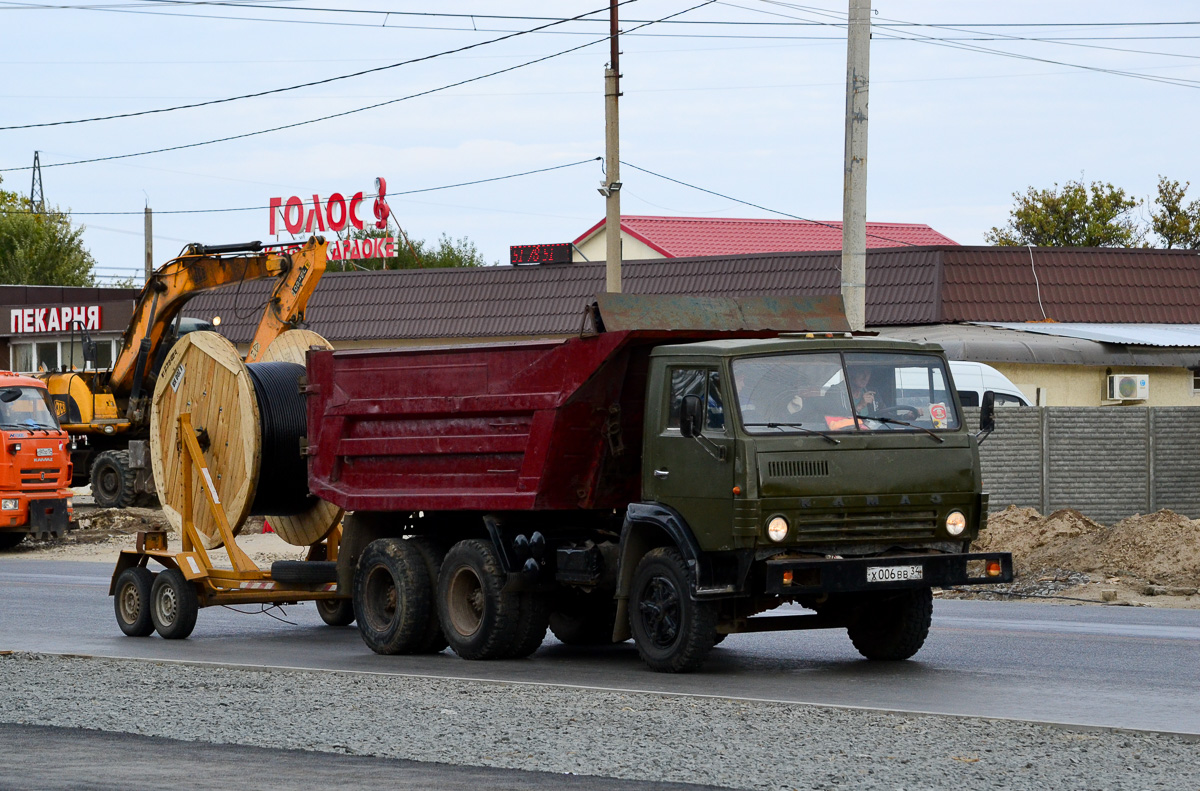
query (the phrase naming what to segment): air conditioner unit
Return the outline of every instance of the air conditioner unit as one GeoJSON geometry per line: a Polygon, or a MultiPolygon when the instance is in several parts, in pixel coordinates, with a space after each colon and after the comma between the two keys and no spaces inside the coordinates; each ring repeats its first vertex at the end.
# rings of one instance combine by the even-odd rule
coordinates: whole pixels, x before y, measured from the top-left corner
{"type": "Polygon", "coordinates": [[[1120,400],[1124,401],[1148,399],[1149,389],[1149,377],[1145,374],[1118,374],[1108,376],[1108,387],[1107,396],[1109,400],[1120,400]]]}

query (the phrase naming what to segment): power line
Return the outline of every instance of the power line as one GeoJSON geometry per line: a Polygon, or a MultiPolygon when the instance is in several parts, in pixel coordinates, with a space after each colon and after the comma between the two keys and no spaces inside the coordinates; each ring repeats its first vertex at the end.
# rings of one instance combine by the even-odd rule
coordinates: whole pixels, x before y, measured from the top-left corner
{"type": "MultiPolygon", "coordinates": [[[[621,164],[652,176],[731,201],[790,218],[830,228],[842,232],[842,227],[831,223],[819,221],[781,211],[743,200],[676,179],[621,160],[621,164]]],[[[904,246],[919,246],[908,242],[894,239],[867,231],[867,236],[898,244],[904,246]]]]}
{"type": "MultiPolygon", "coordinates": [[[[251,137],[303,126],[354,114],[405,101],[485,79],[549,60],[600,43],[607,43],[611,40],[606,37],[506,68],[406,96],[312,119],[242,134],[193,143],[167,147],[140,152],[49,164],[43,167],[57,167],[109,161],[193,148],[251,137]]],[[[665,19],[681,15],[713,3],[718,0],[705,0],[695,5],[669,15],[665,19]]],[[[0,168],[0,172],[27,171],[28,167],[0,168]]],[[[644,27],[654,22],[639,26],[644,27]]]]}
{"type": "MultiPolygon", "coordinates": [[[[47,122],[0,127],[0,131],[69,125],[133,117],[191,109],[253,98],[257,98],[335,82],[389,70],[463,52],[514,38],[578,19],[607,10],[607,7],[566,19],[561,19],[531,29],[508,34],[492,39],[383,66],[370,68],[347,74],[289,86],[235,96],[163,108],[64,121],[47,122]]],[[[625,5],[638,0],[621,0],[618,5],[625,5]]]]}
{"type": "MultiPolygon", "coordinates": [[[[388,192],[389,196],[411,195],[475,185],[505,180],[563,169],[600,161],[602,157],[594,157],[583,160],[510,174],[445,185],[401,191],[388,192]]],[[[157,215],[170,215],[259,211],[272,208],[269,206],[244,207],[204,209],[153,211],[157,215]]],[[[143,215],[144,209],[135,211],[110,211],[96,212],[54,211],[49,213],[68,216],[114,216],[143,215]]],[[[0,213],[35,213],[31,210],[8,210],[0,209],[0,213]]],[[[364,200],[376,198],[377,195],[364,196],[364,200]]]]}
{"type": "MultiPolygon", "coordinates": [[[[1200,81],[1181,78],[1172,78],[1108,68],[1074,63],[1011,52],[975,45],[958,43],[919,34],[910,34],[906,31],[905,35],[879,34],[888,37],[969,51],[978,52],[1016,59],[1030,61],[1131,78],[1189,88],[1200,88],[1200,81]]],[[[775,0],[757,0],[766,4],[785,7],[806,13],[838,19],[839,22],[822,22],[832,27],[845,28],[847,23],[840,21],[844,15],[818,7],[806,6],[775,0]]],[[[718,0],[723,5],[728,5],[746,10],[755,10],[733,4],[722,0],[718,0]]],[[[904,20],[892,20],[898,23],[904,20]]]]}

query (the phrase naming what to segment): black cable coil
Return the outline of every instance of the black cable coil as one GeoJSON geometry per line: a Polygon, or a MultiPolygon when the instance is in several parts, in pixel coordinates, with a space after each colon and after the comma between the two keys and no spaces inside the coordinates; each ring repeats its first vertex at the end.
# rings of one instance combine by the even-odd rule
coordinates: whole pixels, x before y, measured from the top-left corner
{"type": "Polygon", "coordinates": [[[303,513],[315,505],[316,499],[307,489],[307,464],[300,448],[300,441],[307,433],[305,400],[299,389],[299,381],[305,374],[305,365],[286,362],[266,362],[247,365],[259,409],[262,446],[259,479],[250,513],[262,516],[290,516],[303,513]]]}

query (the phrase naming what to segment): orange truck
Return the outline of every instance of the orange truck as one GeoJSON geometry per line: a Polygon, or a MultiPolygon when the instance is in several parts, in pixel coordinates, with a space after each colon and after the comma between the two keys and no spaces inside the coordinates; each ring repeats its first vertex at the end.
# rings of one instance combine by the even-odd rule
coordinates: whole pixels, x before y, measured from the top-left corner
{"type": "Polygon", "coordinates": [[[45,383],[33,378],[8,371],[0,371],[0,468],[0,550],[14,547],[30,534],[38,538],[62,536],[73,516],[72,491],[69,487],[73,472],[70,460],[70,442],[67,432],[60,428],[45,383]]]}

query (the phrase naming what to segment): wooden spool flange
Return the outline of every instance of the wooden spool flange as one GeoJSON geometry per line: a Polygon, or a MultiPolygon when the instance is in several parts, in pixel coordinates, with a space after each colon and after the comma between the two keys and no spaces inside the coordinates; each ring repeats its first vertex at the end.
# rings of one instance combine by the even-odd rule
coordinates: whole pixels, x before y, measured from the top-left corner
{"type": "MultiPolygon", "coordinates": [[[[260,416],[252,380],[235,346],[215,332],[191,332],[179,340],[167,355],[156,384],[152,402],[150,438],[153,475],[166,518],[178,531],[182,526],[183,485],[193,487],[193,521],[209,550],[223,544],[198,481],[182,481],[177,416],[190,411],[194,428],[201,433],[201,447],[226,517],[236,536],[250,514],[258,483],[262,452],[260,416]]],[[[341,520],[341,510],[319,499],[309,511],[289,517],[268,516],[268,521],[284,541],[302,546],[319,542],[341,520]]],[[[322,337],[308,331],[291,330],[274,341],[261,361],[305,362],[304,353],[309,345],[330,346],[322,337]]]]}

